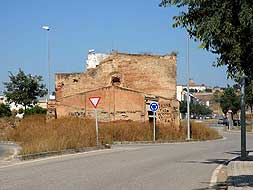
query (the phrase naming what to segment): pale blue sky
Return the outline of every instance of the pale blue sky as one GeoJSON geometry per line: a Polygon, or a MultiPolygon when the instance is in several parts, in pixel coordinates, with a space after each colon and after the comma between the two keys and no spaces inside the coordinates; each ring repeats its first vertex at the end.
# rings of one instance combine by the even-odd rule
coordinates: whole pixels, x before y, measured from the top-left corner
{"type": "MultiPolygon", "coordinates": [[[[95,49],[96,52],[107,53],[112,49],[116,49],[120,52],[164,54],[174,51],[178,52],[177,78],[178,84],[186,83],[186,32],[182,29],[176,29],[172,28],[172,17],[178,14],[179,9],[173,8],[160,8],[158,5],[161,0],[98,0],[94,1],[88,0],[8,0],[0,0],[0,21],[1,25],[0,36],[0,94],[3,89],[3,82],[8,80],[8,71],[16,73],[20,67],[27,73],[42,75],[47,84],[47,50],[46,31],[40,29],[42,25],[50,25],[52,79],[53,77],[53,72],[83,72],[85,69],[85,60],[89,49],[95,49]]],[[[215,68],[211,66],[215,60],[215,56],[205,51],[198,48],[198,44],[191,40],[190,45],[190,74],[196,83],[214,86],[216,85],[223,86],[231,82],[226,79],[226,68],[215,68]]]]}

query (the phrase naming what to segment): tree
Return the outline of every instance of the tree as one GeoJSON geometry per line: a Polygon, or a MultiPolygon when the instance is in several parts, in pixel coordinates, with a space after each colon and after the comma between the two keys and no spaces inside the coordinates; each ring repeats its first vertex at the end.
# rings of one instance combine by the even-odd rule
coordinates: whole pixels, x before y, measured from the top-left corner
{"type": "Polygon", "coordinates": [[[237,113],[240,108],[240,96],[238,95],[237,94],[235,89],[231,87],[226,87],[224,91],[220,97],[220,105],[224,114],[226,114],[229,109],[231,109],[233,113],[237,113]]]}
{"type": "Polygon", "coordinates": [[[175,21],[173,27],[177,27],[180,26],[185,28],[191,37],[198,41],[202,41],[201,47],[218,55],[217,66],[227,65],[228,69],[228,77],[234,77],[243,72],[248,76],[250,76],[251,70],[250,64],[253,64],[253,36],[252,38],[253,30],[253,0],[161,0],[160,6],[166,7],[167,6],[174,5],[180,8],[188,7],[181,12],[179,16],[172,17],[175,21]]]}
{"type": "Polygon", "coordinates": [[[24,106],[25,110],[29,107],[36,104],[38,101],[37,97],[42,97],[46,95],[47,93],[47,89],[46,89],[44,84],[41,84],[42,80],[42,76],[33,76],[30,74],[26,75],[20,68],[19,71],[17,75],[15,75],[10,72],[9,79],[10,77],[10,82],[4,82],[3,84],[5,85],[6,91],[4,91],[4,95],[6,96],[8,102],[10,103],[14,102],[16,105],[20,104],[24,106]]]}
{"type": "MultiPolygon", "coordinates": [[[[200,116],[201,115],[208,115],[212,114],[212,110],[211,110],[207,107],[199,103],[190,103],[190,113],[194,115],[200,116]]],[[[187,101],[184,101],[180,102],[180,113],[186,113],[187,111],[187,101]]]]}
{"type": "MultiPolygon", "coordinates": [[[[250,77],[246,77],[245,80],[245,102],[246,106],[248,106],[251,110],[252,113],[253,111],[253,98],[252,89],[250,77]]],[[[240,78],[236,78],[235,81],[237,83],[233,85],[234,90],[238,92],[238,94],[241,90],[241,86],[240,82],[241,84],[240,78]]]]}
{"type": "Polygon", "coordinates": [[[192,114],[198,116],[203,115],[201,116],[208,115],[212,114],[212,109],[211,111],[208,107],[198,103],[194,103],[190,104],[191,115],[192,114]]]}
{"type": "Polygon", "coordinates": [[[0,104],[0,117],[7,117],[11,116],[11,111],[9,105],[4,104],[0,104]]]}
{"type": "Polygon", "coordinates": [[[213,94],[213,98],[216,103],[220,103],[220,98],[222,93],[220,91],[216,90],[213,94]]]}
{"type": "Polygon", "coordinates": [[[181,101],[180,104],[180,113],[186,113],[187,111],[187,101],[181,101]]]}
{"type": "Polygon", "coordinates": [[[248,107],[250,107],[251,111],[252,114],[253,110],[253,97],[252,90],[252,86],[248,84],[247,86],[246,84],[245,93],[245,102],[248,107]]]}
{"type": "Polygon", "coordinates": [[[36,105],[37,106],[31,107],[33,108],[29,108],[25,111],[25,115],[41,114],[46,114],[47,113],[47,109],[45,109],[41,107],[36,105]]]}
{"type": "MultiPolygon", "coordinates": [[[[245,102],[246,106],[250,107],[251,111],[252,114],[253,108],[253,98],[252,89],[251,82],[249,77],[246,77],[245,82],[245,102]]],[[[234,86],[238,87],[236,89],[240,90],[241,86],[240,85],[240,80],[235,81],[237,82],[234,86]]]]}
{"type": "MultiPolygon", "coordinates": [[[[192,93],[196,93],[198,91],[195,89],[191,89],[190,87],[189,92],[192,93]]],[[[186,91],[187,91],[187,90],[186,89],[186,91]]]]}
{"type": "Polygon", "coordinates": [[[212,93],[212,89],[208,88],[205,90],[205,92],[210,93],[212,93]]]}

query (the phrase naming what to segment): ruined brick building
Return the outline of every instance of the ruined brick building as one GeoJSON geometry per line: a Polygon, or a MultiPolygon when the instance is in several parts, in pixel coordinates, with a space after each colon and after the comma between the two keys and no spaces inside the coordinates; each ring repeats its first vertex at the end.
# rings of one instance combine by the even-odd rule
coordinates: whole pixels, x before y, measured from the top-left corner
{"type": "Polygon", "coordinates": [[[113,53],[106,55],[101,55],[97,56],[92,50],[89,54],[87,64],[87,71],[83,73],[55,74],[55,87],[56,99],[54,104],[49,104],[49,112],[53,113],[55,117],[70,116],[68,115],[89,118],[94,118],[94,110],[89,100],[90,96],[100,96],[101,100],[97,108],[98,114],[98,120],[103,121],[127,120],[142,121],[153,121],[152,114],[149,108],[150,102],[155,101],[159,103],[159,109],[157,113],[157,121],[163,123],[167,123],[179,126],[179,103],[176,99],[176,55],[174,54],[161,56],[159,55],[135,54],[113,53]]]}

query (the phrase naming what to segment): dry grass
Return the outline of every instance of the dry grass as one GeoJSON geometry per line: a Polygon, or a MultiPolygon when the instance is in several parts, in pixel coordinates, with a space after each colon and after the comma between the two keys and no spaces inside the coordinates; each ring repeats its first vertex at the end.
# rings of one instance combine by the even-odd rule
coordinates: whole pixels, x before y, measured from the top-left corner
{"type": "MultiPolygon", "coordinates": [[[[21,154],[26,154],[47,151],[51,151],[75,148],[79,148],[95,146],[96,142],[95,129],[95,122],[91,120],[87,120],[76,118],[64,118],[46,122],[44,115],[34,115],[25,118],[14,128],[10,128],[6,135],[6,139],[19,142],[23,148],[21,154]]],[[[110,143],[117,141],[151,141],[153,137],[153,127],[148,123],[142,123],[130,121],[117,121],[119,122],[99,123],[99,140],[101,144],[110,143]]],[[[161,125],[157,126],[157,140],[161,141],[180,140],[186,140],[186,128],[185,123],[182,123],[182,127],[179,129],[169,126],[161,125]]],[[[193,139],[200,140],[216,139],[220,137],[216,131],[198,123],[192,123],[192,135],[193,139]]]]}
{"type": "Polygon", "coordinates": [[[45,116],[41,115],[33,116],[24,118],[17,127],[9,132],[8,136],[10,140],[16,141],[20,143],[23,148],[21,154],[26,154],[45,151],[51,151],[67,149],[75,148],[88,147],[95,146],[95,130],[89,121],[73,118],[64,118],[56,120],[46,123],[45,116]]]}
{"type": "MultiPolygon", "coordinates": [[[[198,140],[211,140],[221,138],[221,134],[220,136],[219,133],[215,130],[207,126],[202,123],[197,123],[191,122],[191,135],[193,139],[198,140]]],[[[186,129],[186,125],[185,123],[185,127],[186,129]]]]}
{"type": "MultiPolygon", "coordinates": [[[[142,123],[130,121],[119,121],[115,122],[105,123],[101,123],[99,124],[99,128],[100,140],[104,143],[111,143],[114,141],[150,141],[152,138],[153,131],[152,130],[148,123],[142,123]]],[[[94,122],[93,125],[94,127],[94,122]]]]}
{"type": "Polygon", "coordinates": [[[7,135],[9,131],[11,128],[11,127],[15,126],[16,122],[15,118],[11,117],[2,117],[4,118],[0,118],[0,141],[8,141],[8,135],[7,135]]]}

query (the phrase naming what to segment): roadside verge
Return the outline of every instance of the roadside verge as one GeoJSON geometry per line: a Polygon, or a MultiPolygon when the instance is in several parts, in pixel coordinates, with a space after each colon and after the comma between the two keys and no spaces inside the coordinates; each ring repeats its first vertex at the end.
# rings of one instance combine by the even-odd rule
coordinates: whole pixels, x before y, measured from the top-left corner
{"type": "Polygon", "coordinates": [[[42,158],[53,156],[63,155],[68,154],[72,154],[76,153],[87,152],[96,150],[109,149],[111,148],[111,146],[107,144],[103,145],[101,145],[94,147],[89,147],[73,149],[67,149],[58,151],[54,151],[42,152],[30,154],[21,155],[15,156],[20,160],[28,160],[42,158]]]}

